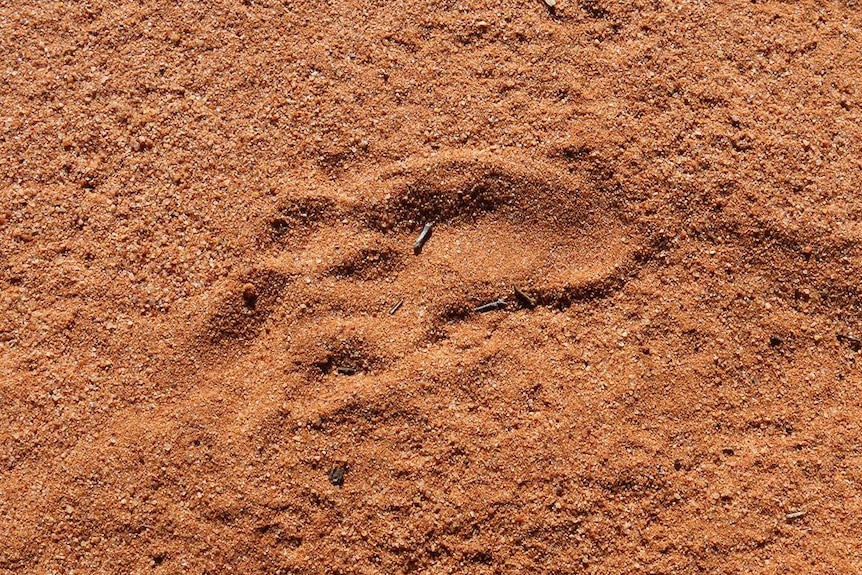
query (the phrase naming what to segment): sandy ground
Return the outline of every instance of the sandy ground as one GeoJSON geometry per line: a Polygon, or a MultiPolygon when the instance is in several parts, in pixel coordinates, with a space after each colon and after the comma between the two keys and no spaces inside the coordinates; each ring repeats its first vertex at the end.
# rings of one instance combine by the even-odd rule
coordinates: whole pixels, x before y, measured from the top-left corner
{"type": "Polygon", "coordinates": [[[859,367],[862,186],[861,7],[855,2],[700,2],[559,0],[553,13],[539,0],[405,1],[0,2],[0,569],[0,573],[376,574],[381,573],[862,573],[862,380],[859,367]],[[434,229],[418,255],[413,243],[426,222],[434,229]],[[502,308],[480,314],[474,308],[500,299],[502,308]]]}

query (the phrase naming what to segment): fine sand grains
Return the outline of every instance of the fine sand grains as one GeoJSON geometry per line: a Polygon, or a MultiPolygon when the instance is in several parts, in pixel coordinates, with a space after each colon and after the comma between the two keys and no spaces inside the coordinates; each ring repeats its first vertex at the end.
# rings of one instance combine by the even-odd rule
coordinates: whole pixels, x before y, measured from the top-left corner
{"type": "Polygon", "coordinates": [[[850,3],[725,2],[679,5],[637,2],[242,2],[16,2],[0,7],[0,502],[0,573],[859,573],[860,426],[860,175],[859,10],[850,3]]]}

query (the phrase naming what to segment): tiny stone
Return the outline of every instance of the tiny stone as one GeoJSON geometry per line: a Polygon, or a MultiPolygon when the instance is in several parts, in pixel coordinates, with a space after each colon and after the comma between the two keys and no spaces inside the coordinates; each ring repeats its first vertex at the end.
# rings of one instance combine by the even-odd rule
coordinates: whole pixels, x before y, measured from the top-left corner
{"type": "Polygon", "coordinates": [[[250,283],[247,283],[243,285],[242,296],[245,305],[249,308],[253,308],[257,302],[258,297],[259,297],[256,289],[254,285],[250,283]]]}
{"type": "Polygon", "coordinates": [[[149,142],[146,138],[141,137],[139,138],[135,138],[131,143],[131,149],[136,152],[144,151],[148,146],[149,142]]]}
{"type": "Polygon", "coordinates": [[[342,486],[344,482],[344,478],[346,470],[343,466],[334,466],[330,471],[328,475],[329,480],[331,484],[338,487],[342,486]]]}

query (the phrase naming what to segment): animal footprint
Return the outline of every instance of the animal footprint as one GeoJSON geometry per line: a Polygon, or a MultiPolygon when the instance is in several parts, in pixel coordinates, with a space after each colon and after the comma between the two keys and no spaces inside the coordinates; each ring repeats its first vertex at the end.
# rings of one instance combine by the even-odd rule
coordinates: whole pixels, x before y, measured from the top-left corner
{"type": "Polygon", "coordinates": [[[350,185],[320,196],[289,200],[274,214],[260,238],[269,251],[255,279],[240,278],[209,321],[210,341],[217,345],[228,340],[248,340],[280,304],[284,309],[274,329],[289,338],[291,332],[314,333],[315,326],[334,324],[370,332],[384,324],[387,339],[379,344],[381,362],[388,363],[387,356],[402,357],[424,342],[434,341],[453,322],[470,321],[477,306],[504,298],[495,308],[512,310],[535,305],[563,309],[578,301],[607,296],[620,288],[640,264],[649,248],[634,224],[583,176],[556,170],[536,160],[525,165],[512,157],[475,153],[457,153],[402,163],[376,173],[358,175],[350,185]],[[433,223],[433,234],[418,256],[412,250],[417,233],[428,223],[433,223]],[[236,290],[247,280],[261,292],[252,309],[236,290]],[[290,298],[279,297],[290,284],[290,298]]]}

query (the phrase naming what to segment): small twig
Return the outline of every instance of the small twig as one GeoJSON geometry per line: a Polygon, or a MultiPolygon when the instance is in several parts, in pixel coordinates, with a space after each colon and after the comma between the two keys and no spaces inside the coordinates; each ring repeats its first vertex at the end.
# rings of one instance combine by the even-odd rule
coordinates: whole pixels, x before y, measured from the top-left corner
{"type": "Polygon", "coordinates": [[[432,232],[433,224],[429,222],[425,224],[423,228],[415,242],[413,250],[415,255],[419,255],[421,252],[424,245],[430,237],[432,232]]]}
{"type": "Polygon", "coordinates": [[[797,511],[799,512],[794,512],[786,514],[785,518],[789,521],[790,521],[801,518],[805,515],[805,511],[797,511]]]}
{"type": "Polygon", "coordinates": [[[504,309],[508,305],[506,301],[501,299],[481,305],[472,310],[477,313],[484,313],[504,309]]]}
{"type": "Polygon", "coordinates": [[[535,299],[525,293],[516,286],[515,285],[513,289],[515,298],[519,301],[526,307],[531,309],[536,307],[537,303],[535,299]]]}
{"type": "Polygon", "coordinates": [[[850,344],[849,346],[853,351],[858,352],[862,347],[862,340],[855,337],[843,334],[837,333],[836,337],[839,342],[845,342],[850,344]]]}
{"type": "Polygon", "coordinates": [[[400,299],[389,311],[389,315],[391,316],[393,315],[400,309],[404,302],[404,299],[400,299]]]}

